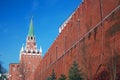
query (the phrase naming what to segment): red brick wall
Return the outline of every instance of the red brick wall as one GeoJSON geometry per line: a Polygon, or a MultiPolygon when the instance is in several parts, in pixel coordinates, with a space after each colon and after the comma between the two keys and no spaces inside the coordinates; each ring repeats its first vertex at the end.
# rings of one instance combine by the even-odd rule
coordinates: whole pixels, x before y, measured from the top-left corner
{"type": "Polygon", "coordinates": [[[28,80],[35,80],[33,78],[35,70],[37,67],[39,63],[42,58],[39,54],[37,56],[37,53],[32,54],[34,53],[25,53],[27,54],[22,54],[21,57],[21,62],[20,60],[21,66],[25,67],[22,69],[26,69],[26,73],[22,74],[25,75],[26,75],[27,79],[28,80]],[[31,55],[30,56],[30,54],[31,54],[31,55]]]}
{"type": "Polygon", "coordinates": [[[29,53],[27,54],[23,54],[21,55],[21,59],[20,63],[12,64],[10,64],[9,69],[9,80],[21,80],[23,79],[19,76],[24,75],[26,76],[23,78],[27,78],[27,80],[34,80],[34,77],[33,79],[35,70],[37,68],[38,64],[42,58],[41,56],[36,54],[34,56],[33,54],[29,55],[29,53]],[[25,72],[23,74],[23,71],[27,71],[25,72]]]}
{"type": "Polygon", "coordinates": [[[19,67],[19,64],[13,63],[15,64],[10,64],[9,69],[10,69],[9,72],[9,80],[20,80],[19,74],[20,75],[18,71],[19,67]]]}
{"type": "MultiPolygon", "coordinates": [[[[72,17],[68,22],[62,31],[58,36],[41,61],[38,68],[36,69],[35,76],[35,80],[46,80],[47,77],[51,75],[52,69],[54,69],[58,79],[61,74],[66,74],[64,75],[68,76],[68,72],[73,60],[76,60],[79,64],[80,68],[82,68],[84,73],[87,75],[88,79],[94,79],[98,80],[99,76],[102,72],[106,71],[110,74],[108,74],[111,78],[112,73],[110,73],[110,71],[112,67],[112,65],[110,65],[111,61],[111,58],[113,61],[117,54],[117,57],[115,63],[117,64],[117,68],[116,68],[118,72],[115,73],[119,74],[120,72],[119,68],[120,66],[119,60],[120,50],[120,8],[116,8],[120,6],[120,1],[118,0],[84,0],[84,1],[76,10],[72,17]],[[111,14],[111,13],[114,9],[114,13],[111,14]],[[102,24],[101,22],[102,19],[102,24]]],[[[106,80],[106,78],[102,79],[105,80],[106,80]]]]}

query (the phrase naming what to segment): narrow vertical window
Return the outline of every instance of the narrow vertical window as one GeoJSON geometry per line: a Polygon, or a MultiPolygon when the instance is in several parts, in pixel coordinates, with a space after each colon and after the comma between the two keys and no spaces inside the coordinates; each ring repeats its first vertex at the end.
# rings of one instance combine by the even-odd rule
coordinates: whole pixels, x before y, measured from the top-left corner
{"type": "Polygon", "coordinates": [[[31,37],[31,40],[33,40],[33,37],[31,37]]]}
{"type": "Polygon", "coordinates": [[[97,28],[97,26],[94,30],[94,40],[96,40],[97,28]]]}

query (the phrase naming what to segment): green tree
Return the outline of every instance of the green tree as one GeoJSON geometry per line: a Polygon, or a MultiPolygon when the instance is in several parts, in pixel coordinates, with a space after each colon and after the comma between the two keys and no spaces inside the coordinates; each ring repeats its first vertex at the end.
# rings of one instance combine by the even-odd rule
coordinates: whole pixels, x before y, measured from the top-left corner
{"type": "Polygon", "coordinates": [[[68,78],[63,74],[62,73],[59,79],[60,80],[66,80],[68,78]]]}
{"type": "Polygon", "coordinates": [[[5,74],[6,72],[7,74],[7,70],[3,67],[1,61],[0,63],[0,80],[5,80],[6,79],[7,80],[7,78],[5,74]]]}
{"type": "Polygon", "coordinates": [[[48,77],[47,80],[51,80],[51,77],[48,77]]]}
{"type": "Polygon", "coordinates": [[[54,71],[54,68],[52,71],[51,78],[50,76],[51,80],[56,80],[56,75],[54,71]]]}
{"type": "Polygon", "coordinates": [[[2,65],[0,61],[0,73],[3,74],[7,72],[7,71],[2,65]]]}
{"type": "Polygon", "coordinates": [[[69,76],[68,74],[69,80],[83,80],[82,74],[80,69],[79,71],[79,67],[77,63],[75,62],[77,61],[74,61],[69,71],[69,76]]]}

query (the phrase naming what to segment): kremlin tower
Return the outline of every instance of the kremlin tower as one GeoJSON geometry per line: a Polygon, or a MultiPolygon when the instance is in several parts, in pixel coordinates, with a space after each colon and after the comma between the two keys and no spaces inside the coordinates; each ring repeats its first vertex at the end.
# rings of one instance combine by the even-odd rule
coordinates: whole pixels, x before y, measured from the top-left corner
{"type": "Polygon", "coordinates": [[[40,62],[42,58],[42,50],[40,46],[40,49],[37,49],[36,40],[36,38],[34,34],[34,28],[32,19],[31,18],[29,30],[26,41],[26,45],[25,46],[23,45],[20,51],[20,62],[18,63],[14,63],[10,64],[10,68],[9,73],[10,77],[9,75],[9,80],[33,80],[34,75],[33,75],[35,70],[40,62]]]}

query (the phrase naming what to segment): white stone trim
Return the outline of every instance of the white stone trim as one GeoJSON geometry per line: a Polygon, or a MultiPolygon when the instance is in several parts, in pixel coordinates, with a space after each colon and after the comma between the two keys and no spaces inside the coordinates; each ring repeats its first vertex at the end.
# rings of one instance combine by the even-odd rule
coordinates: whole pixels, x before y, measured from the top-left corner
{"type": "Polygon", "coordinates": [[[64,26],[65,28],[68,22],[69,22],[73,15],[74,15],[75,11],[74,11],[70,17],[69,15],[69,17],[61,26],[60,28],[59,26],[59,33],[61,33],[64,28],[64,26]]]}
{"type": "Polygon", "coordinates": [[[34,53],[36,54],[30,53],[23,53],[21,54],[28,55],[42,55],[40,54],[34,53]]]}

